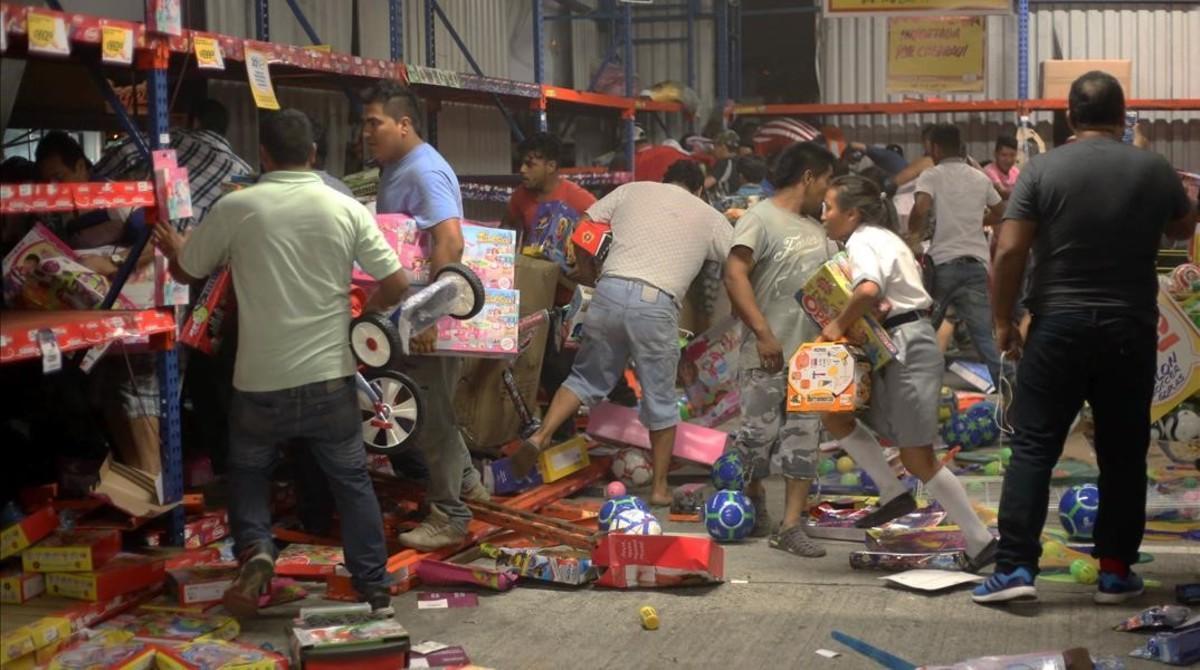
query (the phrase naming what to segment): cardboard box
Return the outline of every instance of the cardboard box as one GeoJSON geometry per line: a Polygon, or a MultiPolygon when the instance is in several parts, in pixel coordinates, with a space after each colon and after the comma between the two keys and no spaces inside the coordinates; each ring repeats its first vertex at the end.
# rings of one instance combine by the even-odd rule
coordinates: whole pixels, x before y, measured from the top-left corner
{"type": "Polygon", "coordinates": [[[582,585],[594,580],[598,574],[591,556],[587,551],[571,548],[520,548],[498,547],[485,544],[480,548],[484,554],[494,558],[498,569],[511,570],[524,579],[574,586],[582,585]]]}
{"type": "Polygon", "coordinates": [[[17,568],[0,571],[0,603],[7,604],[22,604],[42,594],[45,590],[45,579],[43,573],[27,572],[17,568]]]}
{"type": "Polygon", "coordinates": [[[120,595],[152,586],[162,582],[164,578],[163,562],[151,558],[134,554],[121,554],[108,561],[96,571],[76,573],[50,573],[46,575],[46,589],[50,594],[70,598],[93,601],[107,600],[120,595]]]}
{"type": "MultiPolygon", "coordinates": [[[[641,424],[637,410],[604,401],[590,409],[587,431],[588,435],[599,441],[650,450],[649,431],[641,424]]],[[[723,453],[729,438],[728,433],[689,423],[679,423],[677,427],[676,439],[672,452],[674,456],[711,466],[723,453]]]]}
{"type": "Polygon", "coordinates": [[[571,236],[571,241],[576,249],[582,249],[595,258],[601,264],[608,255],[612,242],[611,225],[590,220],[585,218],[577,224],[571,236]]]}
{"type": "Polygon", "coordinates": [[[292,643],[293,657],[300,659],[302,666],[308,670],[352,668],[370,670],[377,668],[407,668],[407,657],[410,644],[409,633],[393,619],[366,622],[315,628],[292,628],[292,643]]]}
{"type": "Polygon", "coordinates": [[[58,517],[54,509],[50,507],[44,507],[29,515],[20,521],[5,527],[0,533],[0,560],[13,556],[52,533],[58,527],[58,517]]]}
{"type": "MultiPolygon", "coordinates": [[[[515,287],[516,232],[472,223],[463,223],[461,227],[464,244],[462,262],[478,276],[486,288],[511,289],[515,287]]],[[[430,261],[432,238],[428,232],[419,230],[415,220],[405,214],[376,214],[376,221],[389,245],[395,250],[411,284],[419,286],[430,284],[430,261]]],[[[351,280],[357,285],[372,285],[376,280],[356,266],[351,280]]]]}
{"type": "Polygon", "coordinates": [[[212,354],[219,348],[224,321],[236,315],[236,300],[231,269],[224,267],[216,273],[208,278],[199,296],[180,333],[179,341],[204,353],[212,354]]]}
{"type": "Polygon", "coordinates": [[[722,424],[738,414],[740,407],[740,395],[737,382],[741,346],[744,338],[744,329],[740,320],[732,315],[719,320],[706,331],[692,340],[682,352],[679,365],[679,377],[688,401],[690,420],[707,427],[714,427],[722,424]]]}
{"type": "Polygon", "coordinates": [[[101,630],[124,632],[141,641],[153,642],[178,643],[208,640],[232,640],[240,634],[240,625],[232,617],[212,614],[200,615],[189,615],[169,612],[138,610],[134,612],[118,615],[96,627],[101,630]]]}
{"type": "Polygon", "coordinates": [[[137,519],[161,516],[175,507],[180,503],[162,504],[165,497],[163,485],[163,475],[159,473],[155,474],[117,462],[109,455],[102,464],[99,473],[99,482],[93,490],[94,495],[103,499],[116,508],[137,519]]]}
{"type": "Polygon", "coordinates": [[[563,201],[550,201],[539,204],[535,216],[534,230],[525,253],[532,252],[556,264],[565,271],[576,265],[572,236],[581,215],[563,201]]]}
{"type": "Polygon", "coordinates": [[[485,306],[475,317],[464,321],[445,316],[437,322],[436,354],[463,357],[514,358],[518,355],[518,331],[517,326],[520,316],[520,292],[516,290],[494,289],[485,289],[485,306]]]}
{"type": "MultiPolygon", "coordinates": [[[[223,511],[190,518],[185,522],[184,531],[184,548],[195,550],[223,539],[230,535],[230,530],[227,512],[223,511]]],[[[164,530],[154,530],[146,533],[144,538],[147,546],[154,547],[162,546],[166,535],[164,530]]]]}
{"type": "Polygon", "coordinates": [[[297,578],[313,578],[334,574],[338,565],[344,564],[343,550],[339,547],[293,543],[284,548],[277,557],[275,571],[276,575],[297,578]]]}
{"type": "Polygon", "coordinates": [[[538,469],[544,482],[549,483],[556,481],[587,467],[590,463],[588,455],[589,442],[586,436],[579,435],[566,441],[543,450],[539,455],[538,464],[538,469]]]}
{"type": "Polygon", "coordinates": [[[213,640],[189,643],[177,648],[165,646],[158,649],[156,670],[288,670],[288,661],[282,655],[250,645],[224,641],[213,640]]]}
{"type": "Polygon", "coordinates": [[[11,630],[5,629],[0,640],[0,666],[7,668],[18,659],[28,656],[36,662],[34,655],[36,651],[58,643],[70,636],[72,632],[71,622],[64,617],[43,617],[35,622],[11,630]]]}
{"type": "Polygon", "coordinates": [[[838,343],[803,343],[789,359],[787,376],[788,390],[786,411],[808,413],[855,412],[866,406],[870,394],[871,372],[870,365],[862,351],[856,347],[838,343]]]}
{"type": "Polygon", "coordinates": [[[593,564],[604,569],[596,585],[618,588],[689,586],[723,582],[724,575],[724,549],[710,538],[666,535],[652,536],[610,534],[603,537],[593,553],[593,564]]]}
{"type": "Polygon", "coordinates": [[[1134,97],[1132,82],[1132,60],[1047,60],[1042,62],[1042,99],[1064,100],[1068,98],[1071,85],[1080,76],[1090,71],[1097,70],[1105,72],[1115,77],[1120,83],[1127,100],[1134,97]]]}
{"type": "Polygon", "coordinates": [[[121,536],[118,530],[74,530],[72,531],[59,531],[22,552],[22,562],[24,570],[35,572],[55,572],[92,571],[97,569],[119,552],[121,547],[121,536]]]}
{"type": "Polygon", "coordinates": [[[507,495],[526,490],[544,483],[539,469],[532,470],[529,475],[522,479],[517,478],[513,472],[511,458],[505,457],[492,462],[484,472],[484,485],[491,493],[499,495],[507,495]]]}
{"type": "Polygon", "coordinates": [[[168,571],[169,583],[169,591],[174,593],[179,604],[187,606],[220,602],[224,593],[237,578],[238,568],[237,563],[220,563],[168,571]]]}
{"type": "Polygon", "coordinates": [[[144,642],[101,637],[97,639],[82,642],[58,652],[49,665],[50,670],[76,670],[81,668],[111,670],[152,670],[155,666],[157,651],[155,647],[144,642]]]}
{"type": "MultiPolygon", "coordinates": [[[[824,264],[805,284],[795,297],[804,311],[822,328],[839,315],[849,301],[852,292],[848,259],[844,253],[840,253],[824,264]]],[[[873,317],[867,316],[855,323],[847,334],[847,339],[861,344],[872,365],[872,369],[877,369],[891,360],[898,351],[881,325],[873,317]]]]}

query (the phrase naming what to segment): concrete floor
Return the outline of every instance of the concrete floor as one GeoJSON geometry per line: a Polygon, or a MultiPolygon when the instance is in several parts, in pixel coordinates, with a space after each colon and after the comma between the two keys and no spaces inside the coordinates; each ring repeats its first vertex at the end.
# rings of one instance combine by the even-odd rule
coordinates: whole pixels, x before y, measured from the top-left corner
{"type": "MultiPolygon", "coordinates": [[[[479,608],[417,611],[415,592],[396,598],[397,619],[409,630],[413,641],[432,640],[464,647],[474,663],[495,669],[714,668],[825,668],[842,670],[880,667],[831,639],[830,632],[836,629],[868,641],[914,663],[950,663],[984,655],[1011,654],[1084,646],[1095,656],[1125,656],[1144,641],[1145,635],[1113,632],[1110,627],[1147,606],[1173,602],[1173,585],[1200,577],[1200,549],[1173,545],[1158,552],[1153,546],[1142,547],[1157,557],[1139,572],[1164,584],[1126,607],[1098,607],[1091,602],[1092,587],[1039,583],[1040,603],[1002,609],[972,604],[965,588],[931,596],[885,587],[878,577],[885,573],[851,571],[846,556],[856,545],[827,541],[828,557],[804,560],[769,548],[764,539],[726,546],[726,583],[708,588],[628,591],[592,589],[572,590],[520,586],[504,594],[481,594],[479,608]],[[662,627],[654,632],[641,630],[637,609],[648,604],[658,609],[662,627]],[[836,650],[844,655],[831,661],[814,654],[817,649],[836,650]]],[[[294,608],[244,625],[244,640],[286,648],[286,630],[294,608]]],[[[769,479],[769,506],[775,519],[782,514],[782,482],[769,479]]],[[[700,524],[668,524],[667,533],[704,533],[700,524]]],[[[1166,667],[1126,658],[1127,668],[1166,667]]]]}

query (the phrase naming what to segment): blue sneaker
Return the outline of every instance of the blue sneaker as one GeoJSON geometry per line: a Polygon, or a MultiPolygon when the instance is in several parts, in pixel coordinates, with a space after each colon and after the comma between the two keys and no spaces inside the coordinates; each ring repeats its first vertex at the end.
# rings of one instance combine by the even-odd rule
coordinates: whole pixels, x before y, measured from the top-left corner
{"type": "Polygon", "coordinates": [[[1006,573],[997,572],[992,575],[982,584],[974,589],[971,596],[974,602],[983,604],[1002,603],[1013,601],[1037,600],[1037,592],[1034,583],[1034,578],[1027,568],[1021,567],[1006,573]]]}
{"type": "Polygon", "coordinates": [[[1116,573],[1100,572],[1098,583],[1098,590],[1094,597],[1094,602],[1098,604],[1120,604],[1144,594],[1144,583],[1142,578],[1131,570],[1126,578],[1121,578],[1116,573]]]}

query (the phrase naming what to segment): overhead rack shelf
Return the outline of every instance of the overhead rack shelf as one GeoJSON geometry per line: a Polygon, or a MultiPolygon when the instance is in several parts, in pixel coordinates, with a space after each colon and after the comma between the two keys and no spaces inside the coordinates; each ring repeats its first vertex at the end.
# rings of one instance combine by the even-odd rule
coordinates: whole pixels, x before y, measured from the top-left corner
{"type": "Polygon", "coordinates": [[[151,348],[159,351],[169,349],[174,343],[175,321],[169,308],[134,311],[5,311],[0,322],[0,365],[40,358],[42,354],[38,337],[40,332],[47,330],[53,333],[60,351],[64,353],[86,349],[132,338],[149,338],[151,348]]]}
{"type": "MultiPolygon", "coordinates": [[[[1065,110],[1068,103],[1064,100],[1036,100],[1014,100],[955,101],[947,100],[909,101],[881,103],[794,104],[734,105],[731,112],[736,116],[837,115],[855,115],[878,114],[894,115],[928,113],[1001,112],[1052,111],[1065,110]]],[[[1126,102],[1129,109],[1144,110],[1200,110],[1200,99],[1132,99],[1126,102]]]]}

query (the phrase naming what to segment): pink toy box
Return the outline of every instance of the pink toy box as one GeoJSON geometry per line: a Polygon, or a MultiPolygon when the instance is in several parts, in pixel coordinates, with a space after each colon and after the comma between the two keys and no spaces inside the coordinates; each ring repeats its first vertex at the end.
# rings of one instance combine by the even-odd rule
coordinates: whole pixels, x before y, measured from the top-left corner
{"type": "Polygon", "coordinates": [[[445,355],[496,358],[510,358],[518,355],[519,291],[488,288],[485,292],[485,304],[481,312],[473,318],[465,321],[445,317],[438,322],[437,353],[445,355]]]}
{"type": "MultiPolygon", "coordinates": [[[[478,275],[486,288],[511,289],[515,286],[515,262],[516,232],[472,223],[463,223],[461,227],[464,242],[463,263],[478,275]]],[[[415,220],[404,214],[377,214],[376,220],[390,246],[395,249],[411,283],[415,285],[427,285],[430,281],[430,259],[432,239],[428,232],[419,230],[415,220]]],[[[357,267],[352,276],[354,282],[361,285],[371,285],[375,280],[357,267]]]]}
{"type": "MultiPolygon", "coordinates": [[[[648,430],[639,422],[637,410],[602,401],[590,410],[587,433],[596,440],[627,445],[644,449],[650,449],[648,430]]],[[[678,423],[673,455],[677,457],[708,465],[712,464],[723,454],[728,438],[726,433],[694,424],[678,423]]]]}

